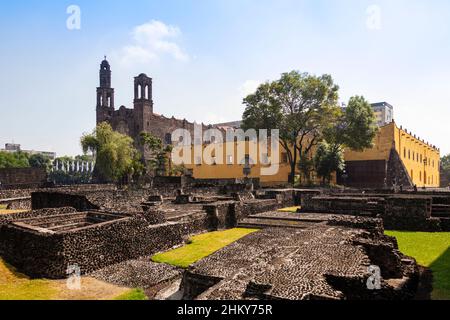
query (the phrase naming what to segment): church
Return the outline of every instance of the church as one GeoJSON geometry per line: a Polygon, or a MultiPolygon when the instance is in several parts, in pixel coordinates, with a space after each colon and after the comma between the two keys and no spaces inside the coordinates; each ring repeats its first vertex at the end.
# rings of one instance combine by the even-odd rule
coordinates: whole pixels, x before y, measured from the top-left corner
{"type": "MultiPolygon", "coordinates": [[[[185,119],[181,120],[173,118],[167,118],[154,112],[154,104],[152,96],[152,79],[143,73],[134,78],[134,96],[133,109],[122,106],[116,111],[114,100],[115,91],[112,87],[112,73],[110,64],[105,58],[101,63],[99,72],[100,82],[97,92],[96,121],[97,125],[103,122],[109,123],[115,131],[125,134],[133,138],[138,149],[144,156],[145,159],[149,159],[151,155],[139,142],[140,133],[145,132],[150,133],[159,138],[167,145],[172,144],[172,132],[177,129],[185,129],[189,131],[193,137],[194,131],[194,126],[198,126],[199,124],[189,122],[185,119]]],[[[203,131],[213,127],[201,124],[203,131]]]]}

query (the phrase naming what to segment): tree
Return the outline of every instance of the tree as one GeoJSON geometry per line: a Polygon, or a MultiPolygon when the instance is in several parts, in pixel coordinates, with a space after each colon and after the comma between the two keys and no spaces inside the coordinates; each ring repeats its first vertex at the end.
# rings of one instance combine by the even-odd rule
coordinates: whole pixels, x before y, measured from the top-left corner
{"type": "Polygon", "coordinates": [[[317,144],[321,141],[324,130],[336,112],[338,99],[338,87],[329,75],[316,76],[296,71],[284,73],[279,80],[261,85],[254,94],[248,96],[243,100],[246,107],[243,117],[243,128],[247,130],[280,129],[280,142],[287,154],[291,169],[289,180],[294,182],[298,159],[307,158],[317,144]]]}
{"type": "Polygon", "coordinates": [[[121,182],[126,177],[136,174],[135,170],[137,166],[135,162],[139,159],[138,152],[133,146],[133,141],[130,137],[114,131],[108,123],[101,123],[96,128],[92,134],[85,134],[81,139],[81,143],[84,153],[92,152],[96,159],[96,163],[94,173],[101,181],[121,182]]]}
{"type": "Polygon", "coordinates": [[[318,147],[314,159],[314,164],[317,175],[322,178],[323,184],[330,183],[333,172],[338,172],[343,170],[345,166],[344,156],[343,153],[342,148],[335,148],[327,143],[325,142],[321,142],[318,147]]]}
{"type": "Polygon", "coordinates": [[[450,184],[450,154],[447,155],[442,157],[441,160],[440,166],[441,166],[440,170],[441,174],[441,186],[444,187],[448,187],[450,184]]]}
{"type": "Polygon", "coordinates": [[[26,168],[30,167],[30,166],[27,154],[26,154],[22,152],[13,152],[15,153],[7,152],[0,152],[0,168],[26,168]]]}
{"type": "Polygon", "coordinates": [[[42,168],[46,170],[46,171],[50,171],[52,165],[51,161],[47,156],[40,154],[34,154],[29,157],[29,163],[31,167],[36,168],[42,168]]]}
{"type": "Polygon", "coordinates": [[[163,176],[167,174],[167,173],[172,174],[171,168],[168,169],[170,158],[168,155],[172,152],[173,147],[170,145],[164,146],[162,140],[150,133],[146,132],[141,132],[140,137],[141,143],[143,146],[148,148],[151,154],[151,159],[147,162],[148,167],[153,174],[157,176],[163,176]]]}
{"type": "Polygon", "coordinates": [[[350,98],[348,105],[343,111],[341,110],[336,114],[335,121],[330,123],[329,127],[325,131],[325,140],[336,150],[340,148],[348,148],[354,151],[362,151],[365,149],[372,148],[374,139],[378,130],[375,121],[375,116],[372,108],[368,101],[363,96],[355,96],[350,98]]]}

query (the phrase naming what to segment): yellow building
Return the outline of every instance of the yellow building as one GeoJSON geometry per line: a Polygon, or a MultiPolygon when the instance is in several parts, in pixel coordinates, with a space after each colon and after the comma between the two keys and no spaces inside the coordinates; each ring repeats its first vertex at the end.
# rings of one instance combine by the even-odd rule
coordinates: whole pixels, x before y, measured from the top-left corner
{"type": "Polygon", "coordinates": [[[395,183],[400,186],[411,187],[415,185],[418,187],[434,188],[440,186],[440,150],[434,146],[427,143],[401,127],[400,128],[393,122],[381,127],[375,139],[373,148],[360,152],[346,151],[345,154],[347,177],[338,179],[338,183],[344,183],[350,186],[357,187],[372,187],[377,188],[386,187],[390,187],[395,183]]]}
{"type": "MultiPolygon", "coordinates": [[[[195,155],[195,145],[191,149],[191,164],[185,164],[186,168],[195,179],[241,179],[245,178],[244,170],[247,162],[251,170],[248,178],[259,179],[261,186],[278,186],[287,185],[289,181],[289,176],[291,172],[291,168],[287,153],[281,145],[277,148],[278,153],[278,157],[272,158],[272,153],[270,145],[266,153],[259,151],[257,142],[253,141],[243,141],[241,142],[228,142],[220,144],[206,144],[202,146],[196,146],[201,149],[195,155]],[[275,169],[275,174],[264,172],[264,170],[269,170],[270,168],[275,169]],[[239,143],[245,146],[239,154],[238,149],[239,143]],[[198,159],[198,154],[202,154],[202,159],[198,159]],[[205,149],[215,148],[214,152],[205,149]],[[205,161],[210,154],[210,161],[205,161]],[[272,159],[278,159],[278,161],[272,161],[272,159]]],[[[314,184],[320,184],[321,181],[314,172],[311,172],[310,178],[314,184]]],[[[332,183],[336,183],[336,174],[332,175],[332,183]]],[[[296,173],[298,177],[302,174],[297,166],[296,173]]],[[[306,178],[303,177],[302,181],[305,182],[306,178]]]]}
{"type": "MultiPolygon", "coordinates": [[[[407,188],[412,188],[415,184],[418,188],[425,187],[439,187],[440,183],[439,169],[440,165],[440,151],[435,147],[426,143],[405,130],[399,127],[393,122],[381,127],[374,140],[374,147],[361,152],[345,151],[346,171],[346,176],[333,177],[333,182],[343,185],[360,188],[380,188],[391,187],[395,184],[407,188]]],[[[276,174],[264,175],[261,170],[269,168],[268,160],[270,151],[266,154],[259,154],[257,142],[251,141],[239,142],[245,145],[245,151],[238,152],[238,142],[229,142],[220,144],[214,143],[196,147],[192,145],[190,159],[185,165],[195,179],[239,179],[245,177],[244,170],[246,162],[250,165],[251,171],[248,177],[253,178],[258,178],[263,186],[284,185],[288,183],[291,170],[286,151],[280,146],[278,150],[278,170],[276,174]],[[199,148],[195,154],[195,148],[199,148]],[[209,156],[210,160],[205,159],[209,156]]],[[[322,182],[312,173],[312,181],[318,184],[322,182]]],[[[298,168],[297,175],[301,175],[298,168]]]]}
{"type": "Polygon", "coordinates": [[[258,143],[253,141],[242,142],[245,146],[245,151],[238,154],[238,142],[229,142],[221,144],[210,144],[196,147],[201,148],[201,152],[207,154],[200,160],[195,153],[195,147],[192,147],[191,158],[191,163],[199,163],[195,164],[185,165],[195,179],[240,179],[245,178],[244,169],[247,162],[251,170],[248,178],[259,178],[261,185],[283,185],[287,184],[291,170],[287,156],[287,154],[282,147],[278,148],[279,153],[278,156],[279,161],[273,165],[278,165],[278,170],[276,174],[270,175],[263,175],[261,170],[270,168],[271,164],[267,162],[270,155],[271,157],[271,151],[265,154],[259,155],[259,151],[253,152],[251,150],[258,150],[258,143]],[[210,152],[205,149],[209,147],[215,147],[217,152],[210,152]],[[212,164],[204,160],[210,156],[212,164]]]}

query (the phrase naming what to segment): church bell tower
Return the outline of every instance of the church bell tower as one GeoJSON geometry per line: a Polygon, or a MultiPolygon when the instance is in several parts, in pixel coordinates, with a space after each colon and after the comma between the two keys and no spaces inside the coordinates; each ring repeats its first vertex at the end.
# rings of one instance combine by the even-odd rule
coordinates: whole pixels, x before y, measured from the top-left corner
{"type": "Polygon", "coordinates": [[[100,85],[97,89],[97,124],[110,120],[114,111],[114,90],[111,86],[111,69],[110,65],[106,58],[101,62],[99,74],[100,81],[100,85]]]}

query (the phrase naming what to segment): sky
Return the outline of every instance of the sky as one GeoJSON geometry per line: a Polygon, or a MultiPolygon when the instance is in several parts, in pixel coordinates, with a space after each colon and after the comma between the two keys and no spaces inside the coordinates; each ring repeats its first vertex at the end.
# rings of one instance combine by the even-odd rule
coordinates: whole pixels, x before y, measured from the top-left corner
{"type": "Polygon", "coordinates": [[[442,154],[450,153],[450,129],[448,124],[450,116],[450,2],[446,0],[371,0],[134,0],[73,0],[69,1],[39,0],[0,1],[0,147],[9,142],[21,143],[23,149],[57,152],[59,156],[81,154],[80,137],[95,128],[96,88],[99,84],[98,73],[101,60],[106,55],[111,65],[116,108],[124,105],[131,108],[133,97],[133,77],[143,72],[153,78],[154,109],[157,113],[197,122],[216,123],[241,119],[244,108],[241,100],[261,83],[279,78],[281,73],[296,70],[313,74],[330,74],[340,87],[340,99],[343,104],[353,95],[362,95],[371,102],[387,101],[394,106],[395,121],[415,134],[440,148],[442,154]]]}

